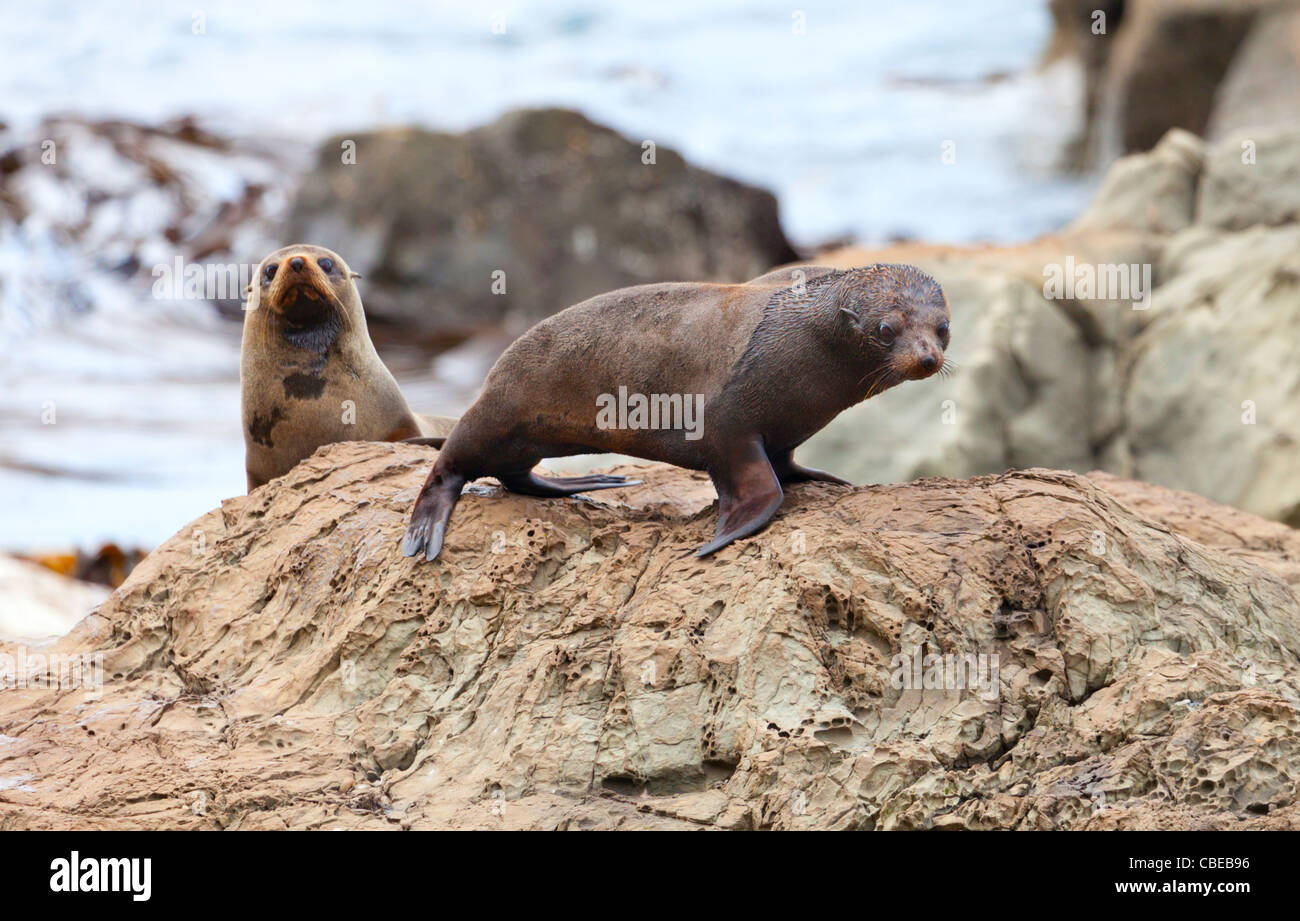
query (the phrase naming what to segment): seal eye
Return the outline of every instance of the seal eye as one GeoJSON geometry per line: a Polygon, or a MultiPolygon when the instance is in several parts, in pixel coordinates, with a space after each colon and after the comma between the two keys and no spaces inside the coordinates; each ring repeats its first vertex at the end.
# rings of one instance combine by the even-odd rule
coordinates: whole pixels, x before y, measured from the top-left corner
{"type": "Polygon", "coordinates": [[[896,330],[886,321],[880,323],[878,333],[878,337],[882,344],[888,346],[892,344],[896,337],[896,330]]]}
{"type": "Polygon", "coordinates": [[[278,263],[272,263],[267,265],[264,271],[265,278],[269,281],[274,278],[278,267],[278,263]]]}
{"type": "Polygon", "coordinates": [[[334,265],[332,259],[325,257],[318,260],[318,264],[322,270],[326,272],[327,274],[333,271],[334,265]]]}
{"type": "Polygon", "coordinates": [[[943,321],[935,328],[942,344],[946,349],[949,339],[949,324],[947,321],[943,321]]]}

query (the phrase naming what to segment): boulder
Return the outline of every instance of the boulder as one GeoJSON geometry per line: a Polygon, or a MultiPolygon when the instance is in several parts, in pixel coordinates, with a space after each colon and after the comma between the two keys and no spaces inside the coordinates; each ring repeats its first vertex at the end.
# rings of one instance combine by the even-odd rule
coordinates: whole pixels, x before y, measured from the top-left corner
{"type": "Polygon", "coordinates": [[[1046,55],[1050,60],[1064,56],[1077,60],[1081,70],[1083,126],[1070,158],[1070,166],[1087,167],[1099,158],[1149,149],[1173,127],[1216,139],[1241,126],[1293,124],[1297,113],[1296,88],[1300,83],[1299,2],[1286,0],[1050,0],[1055,29],[1046,55]]]}
{"type": "Polygon", "coordinates": [[[1098,230],[1164,234],[1184,229],[1192,223],[1196,209],[1198,182],[1203,168],[1204,144],[1190,132],[1174,128],[1152,150],[1121,158],[1108,170],[1096,195],[1083,215],[1069,226],[1076,233],[1098,230]]]}
{"type": "Polygon", "coordinates": [[[479,485],[458,506],[443,557],[433,565],[403,558],[396,546],[433,451],[406,445],[347,443],[327,446],[283,477],[198,519],[148,557],[101,607],[56,645],[60,655],[103,655],[102,689],[13,688],[0,696],[0,826],[7,828],[1010,828],[1300,828],[1300,618],[1295,565],[1300,539],[1291,529],[1190,496],[1123,480],[1038,469],[961,481],[933,479],[892,487],[795,486],[771,528],[704,561],[690,555],[715,525],[706,477],[658,465],[641,468],[646,486],[601,493],[600,499],[538,500],[479,485]]]}
{"type": "Polygon", "coordinates": [[[1300,130],[1293,126],[1289,128],[1242,129],[1212,146],[1208,152],[1199,186],[1196,209],[1199,222],[1212,228],[1227,230],[1238,230],[1260,224],[1273,226],[1300,222],[1300,130]]]}
{"type": "Polygon", "coordinates": [[[1115,35],[1102,93],[1101,118],[1113,117],[1122,151],[1126,153],[1151,149],[1171,128],[1181,128],[1203,136],[1209,122],[1218,89],[1238,49],[1256,21],[1259,10],[1273,0],[1136,0],[1126,3],[1121,27],[1115,35]]]}
{"type": "Polygon", "coordinates": [[[1083,170],[1092,166],[1096,156],[1097,136],[1101,118],[1102,94],[1113,44],[1111,37],[1119,30],[1127,0],[1048,0],[1054,26],[1050,42],[1044,56],[1046,64],[1061,58],[1070,58],[1077,62],[1082,72],[1081,127],[1067,148],[1065,166],[1072,170],[1083,170]]]}
{"type": "Polygon", "coordinates": [[[1239,48],[1218,90],[1207,129],[1207,138],[1219,140],[1240,132],[1244,128],[1293,125],[1300,123],[1300,9],[1294,2],[1280,2],[1274,8],[1262,10],[1258,19],[1239,48]]]}
{"type": "Polygon", "coordinates": [[[1195,237],[1179,252],[1176,273],[1153,297],[1150,323],[1126,350],[1120,386],[1124,396],[1124,441],[1135,476],[1208,496],[1300,526],[1300,375],[1296,332],[1300,327],[1300,224],[1273,229],[1260,226],[1234,234],[1195,237]]]}
{"type": "Polygon", "coordinates": [[[806,461],[861,482],[893,482],[926,475],[963,477],[1043,464],[1083,471],[1095,468],[1191,491],[1269,517],[1300,525],[1300,412],[1300,375],[1297,348],[1300,260],[1300,130],[1247,130],[1253,162],[1244,162],[1238,136],[1209,145],[1175,128],[1150,152],[1131,155],[1115,163],[1088,211],[1060,234],[1012,247],[895,246],[880,250],[853,248],[818,256],[816,262],[844,267],[881,262],[913,262],[933,274],[945,288],[952,313],[951,357],[960,369],[950,378],[905,384],[839,416],[800,451],[806,461]],[[1044,283],[1052,272],[1070,267],[1132,267],[1150,273],[1151,297],[1145,304],[1105,291],[1058,293],[1044,283]]]}
{"type": "Polygon", "coordinates": [[[412,128],[342,136],[323,143],[314,168],[304,177],[288,218],[285,238],[307,240],[339,250],[366,279],[366,309],[373,320],[401,325],[415,335],[433,340],[454,338],[510,320],[519,328],[589,297],[618,287],[666,280],[744,281],[795,255],[781,230],[774,195],[687,164],[678,153],[660,144],[652,150],[574,112],[560,109],[512,111],[491,124],[457,135],[412,128]],[[348,144],[355,150],[355,162],[344,162],[348,144]]]}
{"type": "Polygon", "coordinates": [[[1009,467],[1043,465],[1087,470],[1094,466],[1090,413],[1098,401],[1090,368],[1091,349],[1080,327],[1065,312],[1042,297],[1042,282],[1007,271],[990,273],[977,265],[926,265],[943,286],[950,305],[954,338],[948,353],[960,368],[954,376],[900,385],[843,413],[799,450],[799,461],[861,483],[906,481],[921,476],[999,472],[1009,467]]]}

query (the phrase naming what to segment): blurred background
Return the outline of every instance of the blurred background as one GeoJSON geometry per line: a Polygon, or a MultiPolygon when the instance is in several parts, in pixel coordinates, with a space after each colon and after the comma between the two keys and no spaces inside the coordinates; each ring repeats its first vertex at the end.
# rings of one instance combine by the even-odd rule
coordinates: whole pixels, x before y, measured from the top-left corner
{"type": "Polygon", "coordinates": [[[459,414],[509,339],[541,317],[614,286],[661,280],[743,280],[796,258],[851,265],[887,258],[918,262],[940,277],[954,306],[954,352],[966,372],[944,392],[900,388],[821,435],[808,456],[866,483],[928,474],[967,475],[1035,464],[1115,469],[1292,521],[1300,500],[1270,480],[1295,474],[1295,353],[1287,284],[1300,164],[1293,155],[1300,31],[1293,3],[1164,0],[869,4],[742,2],[415,4],[391,2],[205,3],[200,11],[138,0],[112,5],[72,1],[53,8],[0,2],[0,507],[0,548],[100,581],[118,582],[134,559],[245,486],[237,388],[241,307],[236,295],[194,300],[156,289],[155,266],[255,264],[272,249],[298,240],[334,247],[358,270],[373,337],[417,412],[459,414]],[[1179,314],[1180,308],[1231,294],[1247,259],[1278,282],[1246,342],[1282,330],[1266,359],[1237,351],[1243,370],[1197,392],[1195,343],[1217,322],[1244,335],[1240,321],[1179,314]],[[1044,267],[1065,259],[1154,265],[1159,294],[1149,313],[1103,299],[1052,301],[1041,294],[1044,267]],[[1232,170],[1247,130],[1262,155],[1245,188],[1232,170]],[[1182,268],[1202,266],[1209,246],[1222,273],[1177,285],[1182,268]],[[1245,400],[1260,408],[1259,430],[1241,435],[1245,400]],[[493,270],[507,272],[508,294],[490,292],[493,270]],[[1223,414],[1222,428],[1205,435],[1205,412],[1223,414]],[[1126,172],[1106,170],[1123,153],[1136,154],[1126,172]],[[940,419],[945,399],[958,406],[958,422],[940,419]]]}

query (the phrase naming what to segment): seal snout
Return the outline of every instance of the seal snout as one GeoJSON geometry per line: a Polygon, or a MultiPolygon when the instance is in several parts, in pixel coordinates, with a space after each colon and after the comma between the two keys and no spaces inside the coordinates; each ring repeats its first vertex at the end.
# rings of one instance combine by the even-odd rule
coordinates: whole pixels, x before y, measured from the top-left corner
{"type": "Polygon", "coordinates": [[[903,362],[903,374],[906,379],[920,380],[941,372],[946,361],[942,347],[936,342],[930,342],[923,338],[918,338],[912,346],[903,362]]]}
{"type": "MultiPolygon", "coordinates": [[[[271,287],[267,300],[268,306],[292,325],[309,325],[322,322],[329,317],[331,296],[328,270],[317,262],[301,255],[294,254],[282,262],[283,270],[277,273],[267,271],[271,287]]],[[[330,259],[319,260],[332,268],[333,264],[330,259]]]]}

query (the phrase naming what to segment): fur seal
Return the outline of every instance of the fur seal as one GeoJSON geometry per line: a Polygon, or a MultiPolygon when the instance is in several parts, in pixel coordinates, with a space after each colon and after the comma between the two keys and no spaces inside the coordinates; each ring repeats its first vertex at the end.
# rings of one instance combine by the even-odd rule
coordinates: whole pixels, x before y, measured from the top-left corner
{"type": "Polygon", "coordinates": [[[763,528],[781,504],[784,484],[813,480],[847,484],[836,476],[797,465],[792,452],[843,410],[900,383],[952,370],[944,354],[949,342],[949,306],[938,282],[914,266],[883,264],[848,270],[812,267],[780,269],[741,285],[674,283],[631,287],[596,296],[543,320],[511,345],[489,372],[481,395],[451,431],[416,501],[402,546],[405,556],[438,557],[450,515],[467,480],[492,475],[511,491],[548,498],[633,484],[622,477],[602,475],[547,479],[531,471],[540,459],[587,453],[621,453],[708,472],[719,495],[719,518],[714,539],[697,550],[702,557],[763,528]],[[601,424],[598,407],[629,391],[644,395],[695,395],[703,405],[703,427],[695,435],[680,428],[601,424]]]}
{"type": "Polygon", "coordinates": [[[380,359],[370,339],[354,273],[337,253],[320,247],[297,243],[271,253],[260,264],[250,287],[241,348],[241,402],[249,491],[286,472],[322,445],[349,440],[395,441],[406,440],[439,445],[456,421],[445,417],[419,416],[411,411],[391,373],[380,359]]]}

